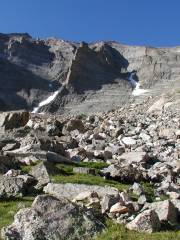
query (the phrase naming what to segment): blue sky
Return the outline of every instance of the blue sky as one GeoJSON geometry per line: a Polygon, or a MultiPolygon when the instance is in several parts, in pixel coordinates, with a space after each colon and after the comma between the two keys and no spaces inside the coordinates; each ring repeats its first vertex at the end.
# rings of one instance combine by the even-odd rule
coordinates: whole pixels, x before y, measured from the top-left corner
{"type": "Polygon", "coordinates": [[[180,45],[180,0],[0,0],[0,32],[6,33],[15,32],[27,32],[34,37],[40,37],[44,38],[53,36],[64,39],[76,41],[81,41],[83,40],[88,42],[100,40],[115,40],[126,44],[137,45],[168,46],[180,45]]]}

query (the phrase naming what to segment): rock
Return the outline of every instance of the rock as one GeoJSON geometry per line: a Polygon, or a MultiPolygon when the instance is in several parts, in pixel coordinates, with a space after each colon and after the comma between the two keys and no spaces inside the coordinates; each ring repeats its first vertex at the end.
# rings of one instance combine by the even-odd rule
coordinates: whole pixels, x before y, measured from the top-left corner
{"type": "Polygon", "coordinates": [[[115,195],[105,194],[102,199],[101,202],[101,209],[103,214],[107,212],[109,212],[110,208],[116,203],[119,201],[120,197],[119,195],[115,195]]]}
{"type": "Polygon", "coordinates": [[[113,164],[108,167],[101,170],[101,174],[105,176],[106,178],[110,177],[116,179],[117,179],[122,182],[128,183],[132,183],[136,181],[147,180],[146,175],[146,173],[141,169],[137,166],[137,167],[130,164],[130,165],[125,166],[118,164],[113,164]]]}
{"type": "Polygon", "coordinates": [[[27,175],[17,175],[19,176],[15,177],[4,176],[0,178],[0,198],[4,198],[17,197],[23,196],[28,190],[29,186],[33,184],[35,182],[34,178],[31,177],[27,175]]]}
{"type": "Polygon", "coordinates": [[[89,201],[85,206],[89,208],[89,207],[97,209],[100,209],[100,199],[97,197],[93,197],[89,199],[89,201]]]}
{"type": "Polygon", "coordinates": [[[48,165],[42,162],[32,167],[30,172],[28,173],[31,175],[38,181],[37,185],[35,187],[36,189],[40,189],[46,185],[50,182],[50,177],[46,166],[48,165]]]}
{"type": "Polygon", "coordinates": [[[140,133],[139,137],[145,142],[150,140],[151,137],[147,134],[145,133],[140,133]]]}
{"type": "Polygon", "coordinates": [[[54,152],[63,156],[65,156],[65,150],[62,143],[57,142],[59,141],[49,139],[47,138],[41,138],[39,139],[40,143],[40,149],[46,151],[54,152]]]}
{"type": "Polygon", "coordinates": [[[180,137],[180,129],[176,131],[175,134],[177,137],[180,137]]]}
{"type": "Polygon", "coordinates": [[[116,213],[123,214],[129,212],[129,209],[125,206],[121,206],[123,205],[119,202],[117,202],[117,203],[112,206],[111,205],[110,212],[111,213],[116,213]]]}
{"type": "Polygon", "coordinates": [[[8,156],[0,155],[0,173],[6,173],[8,170],[9,169],[13,167],[14,167],[15,163],[15,160],[13,156],[8,156]]]}
{"type": "Polygon", "coordinates": [[[78,147],[78,141],[74,138],[73,138],[70,136],[69,136],[65,135],[67,136],[62,136],[57,139],[63,144],[64,148],[69,149],[73,149],[78,147]]]}
{"type": "Polygon", "coordinates": [[[79,174],[88,174],[95,175],[96,173],[95,169],[91,168],[79,167],[75,167],[74,169],[73,167],[73,172],[79,174]]]}
{"type": "Polygon", "coordinates": [[[57,163],[72,163],[72,161],[65,157],[61,155],[54,152],[50,152],[50,151],[46,153],[47,160],[48,162],[57,163]]]}
{"type": "Polygon", "coordinates": [[[47,124],[46,129],[46,130],[48,134],[48,136],[61,136],[62,134],[62,132],[63,124],[57,120],[56,120],[52,123],[47,124]]]}
{"type": "Polygon", "coordinates": [[[166,104],[166,99],[163,97],[160,98],[160,99],[153,103],[155,104],[151,105],[149,109],[148,108],[148,113],[154,112],[161,113],[163,109],[165,102],[166,104]]]}
{"type": "Polygon", "coordinates": [[[67,132],[70,132],[74,130],[78,130],[80,133],[84,133],[85,132],[85,128],[83,122],[81,120],[77,119],[73,119],[69,121],[64,125],[64,126],[62,130],[62,132],[65,136],[67,132]]]}
{"type": "Polygon", "coordinates": [[[9,151],[17,149],[20,147],[20,143],[18,142],[14,142],[16,143],[10,143],[5,145],[2,149],[4,151],[9,151]]]}
{"type": "Polygon", "coordinates": [[[70,202],[66,199],[61,197],[60,198],[56,198],[52,196],[44,195],[39,195],[34,201],[31,208],[26,208],[21,210],[15,215],[13,224],[7,227],[2,230],[2,237],[8,240],[12,239],[37,240],[51,239],[55,240],[64,239],[70,240],[83,239],[88,239],[93,237],[104,229],[104,225],[98,220],[93,216],[92,212],[86,210],[70,202]]]}
{"type": "Polygon", "coordinates": [[[178,199],[172,199],[171,201],[175,207],[177,211],[178,217],[180,217],[180,200],[178,199]]]}
{"type": "Polygon", "coordinates": [[[144,205],[147,201],[147,199],[145,195],[141,195],[138,199],[138,204],[140,205],[144,205]]]}
{"type": "Polygon", "coordinates": [[[125,152],[125,148],[121,146],[113,144],[111,144],[105,148],[105,151],[111,152],[114,156],[114,154],[119,154],[120,155],[125,152]]]}
{"type": "Polygon", "coordinates": [[[120,196],[120,203],[121,201],[124,205],[128,204],[129,201],[130,203],[131,199],[128,193],[126,192],[121,192],[119,196],[120,196]]]}
{"type": "Polygon", "coordinates": [[[128,137],[124,137],[123,139],[122,137],[122,142],[127,146],[132,146],[136,144],[136,140],[132,139],[134,138],[128,137]]]}
{"type": "Polygon", "coordinates": [[[166,200],[164,201],[154,202],[149,205],[147,209],[154,210],[157,214],[161,223],[163,223],[167,224],[169,222],[173,224],[177,222],[177,212],[175,207],[171,201],[170,200],[166,200]]]}
{"type": "Polygon", "coordinates": [[[127,164],[138,163],[146,163],[148,161],[149,157],[147,153],[142,151],[133,151],[131,152],[124,153],[120,156],[119,160],[121,161],[123,161],[127,164]]]}
{"type": "Polygon", "coordinates": [[[138,215],[135,219],[126,225],[127,229],[136,231],[141,232],[145,232],[150,233],[155,232],[160,230],[161,226],[158,216],[156,212],[152,210],[146,210],[138,215]]]}
{"type": "Polygon", "coordinates": [[[160,138],[171,139],[174,135],[175,134],[173,130],[174,129],[168,128],[161,128],[159,131],[159,136],[160,138]]]}
{"type": "Polygon", "coordinates": [[[144,189],[143,188],[140,184],[135,182],[129,190],[133,192],[135,194],[139,196],[144,193],[144,189]]]}
{"type": "Polygon", "coordinates": [[[170,195],[168,196],[172,199],[180,199],[180,194],[176,192],[168,192],[165,194],[170,195]]]}
{"type": "Polygon", "coordinates": [[[74,202],[78,201],[82,201],[86,199],[94,198],[98,198],[98,194],[95,192],[85,191],[87,192],[82,192],[77,195],[72,201],[74,202]]]}
{"type": "Polygon", "coordinates": [[[107,194],[116,195],[120,192],[115,188],[107,186],[104,187],[95,185],[77,184],[70,183],[62,184],[49,183],[44,189],[43,191],[47,194],[50,194],[55,196],[56,197],[65,197],[71,200],[75,198],[77,195],[77,193],[87,192],[97,192],[98,196],[101,198],[107,194]]]}
{"type": "Polygon", "coordinates": [[[5,128],[3,129],[8,130],[25,126],[29,120],[29,112],[23,111],[15,111],[13,112],[4,112],[0,113],[0,127],[5,128]]]}
{"type": "Polygon", "coordinates": [[[20,170],[11,169],[7,171],[4,175],[4,176],[9,177],[17,177],[17,176],[22,174],[22,171],[20,170]]]}

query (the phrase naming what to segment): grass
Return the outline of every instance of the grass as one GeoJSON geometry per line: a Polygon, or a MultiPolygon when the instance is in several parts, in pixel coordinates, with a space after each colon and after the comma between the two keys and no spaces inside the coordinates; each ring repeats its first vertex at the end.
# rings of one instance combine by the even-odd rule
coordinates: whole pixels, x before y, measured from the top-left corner
{"type": "MultiPolygon", "coordinates": [[[[77,165],[70,165],[60,164],[56,164],[56,166],[61,172],[61,174],[55,174],[51,175],[51,178],[53,182],[58,183],[76,183],[80,184],[97,185],[104,186],[106,185],[117,188],[118,189],[121,191],[126,190],[130,187],[129,186],[128,184],[123,184],[116,181],[110,180],[105,179],[98,175],[94,176],[95,175],[85,174],[81,174],[73,173],[73,167],[77,165]]],[[[92,167],[96,169],[97,175],[99,171],[99,170],[106,166],[105,165],[104,163],[81,163],[77,166],[81,167],[92,167]]]]}
{"type": "Polygon", "coordinates": [[[96,239],[97,240],[180,240],[180,231],[165,231],[149,234],[144,233],[140,233],[132,231],[127,230],[124,225],[117,224],[112,222],[112,220],[107,220],[106,225],[107,223],[107,231],[106,231],[98,236],[96,239]]]}
{"type": "Polygon", "coordinates": [[[0,232],[3,227],[7,226],[13,222],[14,216],[20,208],[27,207],[31,206],[33,199],[32,197],[25,197],[21,198],[17,198],[4,200],[0,200],[0,232]]]}
{"type": "MultiPolygon", "coordinates": [[[[99,171],[103,168],[107,166],[107,164],[100,162],[101,163],[91,162],[86,163],[81,163],[67,164],[57,164],[53,166],[54,170],[50,175],[53,182],[58,183],[77,183],[93,185],[99,185],[103,186],[106,185],[117,188],[121,191],[128,189],[130,185],[117,182],[118,181],[108,180],[103,178],[98,175],[99,171]],[[95,168],[97,174],[96,176],[88,174],[79,174],[73,173],[73,167],[86,167],[95,168]]],[[[156,233],[150,234],[140,233],[132,231],[127,230],[124,225],[116,224],[112,220],[108,219],[106,221],[107,230],[98,236],[97,236],[96,240],[180,240],[180,231],[164,231],[156,233]]],[[[15,199],[14,200],[2,201],[0,199],[0,229],[5,226],[9,225],[13,220],[14,214],[19,210],[20,206],[26,206],[26,207],[31,205],[33,199],[29,197],[15,199]]],[[[149,183],[142,183],[149,202],[155,201],[153,186],[149,183]]],[[[31,167],[25,167],[25,166],[21,168],[26,173],[30,171],[31,167]]]]}

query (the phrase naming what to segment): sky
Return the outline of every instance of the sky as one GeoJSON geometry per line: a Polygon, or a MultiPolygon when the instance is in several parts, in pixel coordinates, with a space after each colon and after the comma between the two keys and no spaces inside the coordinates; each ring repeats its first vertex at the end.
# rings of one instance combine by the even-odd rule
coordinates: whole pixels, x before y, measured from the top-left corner
{"type": "Polygon", "coordinates": [[[108,40],[117,41],[122,43],[131,45],[166,46],[173,46],[180,45],[180,0],[0,0],[0,33],[27,32],[32,36],[41,38],[54,37],[72,41],[83,41],[90,42],[103,40],[108,41],[108,40]]]}

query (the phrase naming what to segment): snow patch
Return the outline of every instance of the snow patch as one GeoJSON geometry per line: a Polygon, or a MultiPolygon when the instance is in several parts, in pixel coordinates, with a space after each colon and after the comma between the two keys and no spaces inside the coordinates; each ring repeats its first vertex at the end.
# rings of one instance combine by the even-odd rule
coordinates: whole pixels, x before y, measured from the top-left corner
{"type": "Polygon", "coordinates": [[[134,87],[134,89],[132,93],[133,96],[138,96],[144,94],[148,92],[148,90],[140,88],[140,83],[134,80],[133,77],[135,74],[136,73],[131,73],[128,79],[133,87],[134,87]]]}
{"type": "Polygon", "coordinates": [[[59,90],[58,90],[54,92],[53,95],[50,96],[46,99],[40,102],[38,106],[33,109],[32,113],[38,113],[38,111],[40,108],[41,107],[46,105],[52,102],[57,96],[59,92],[59,90]]]}
{"type": "Polygon", "coordinates": [[[132,93],[133,96],[138,96],[144,94],[148,92],[149,91],[145,89],[141,89],[140,87],[140,83],[136,82],[136,86],[132,93]]]}

